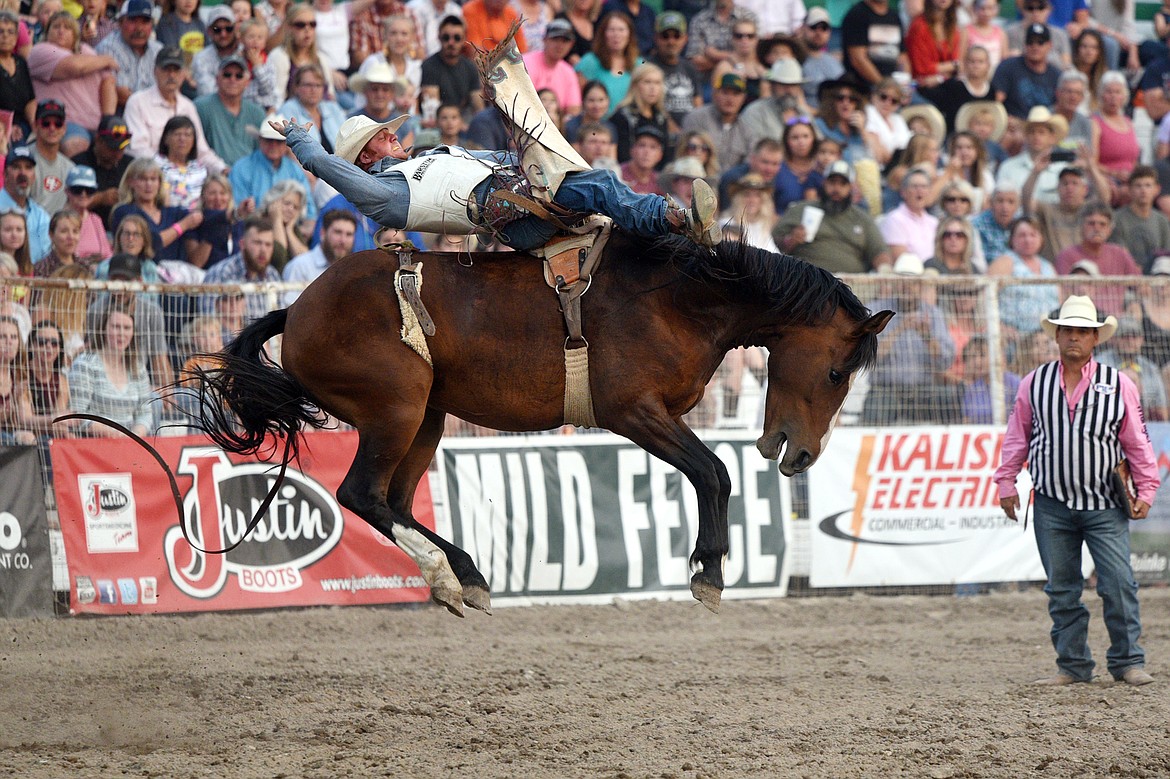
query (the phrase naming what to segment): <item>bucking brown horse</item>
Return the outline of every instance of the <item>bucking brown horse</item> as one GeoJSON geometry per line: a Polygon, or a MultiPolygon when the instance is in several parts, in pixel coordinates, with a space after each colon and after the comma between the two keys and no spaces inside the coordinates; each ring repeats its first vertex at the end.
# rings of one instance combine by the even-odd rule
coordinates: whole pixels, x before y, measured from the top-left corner
{"type": "MultiPolygon", "coordinates": [[[[323,411],[357,428],[358,452],[337,493],[339,501],[405,550],[416,561],[436,601],[462,616],[463,604],[489,612],[489,586],[467,553],[415,521],[411,513],[412,497],[439,444],[447,414],[503,431],[536,431],[562,426],[565,394],[565,326],[556,295],[544,284],[540,262],[521,254],[422,254],[422,299],[436,326],[427,343],[433,367],[401,340],[402,317],[394,287],[397,257],[374,249],[335,262],[288,309],[276,311],[248,326],[220,356],[223,367],[200,374],[200,426],[223,450],[242,454],[271,453],[275,435],[294,456],[301,429],[323,424],[323,411]],[[264,343],[283,333],[281,368],[266,357],[264,343]]],[[[698,536],[692,559],[692,594],[712,610],[719,608],[728,543],[727,512],[731,483],[724,465],[683,422],[729,349],[760,345],[769,351],[764,429],[756,447],[788,476],[806,470],[820,456],[856,372],[874,362],[879,334],[894,313],[871,314],[844,282],[801,260],[727,241],[710,251],[676,237],[646,244],[614,233],[582,303],[584,335],[589,345],[590,390],[597,422],[680,470],[694,486],[699,506],[698,536]]]]}

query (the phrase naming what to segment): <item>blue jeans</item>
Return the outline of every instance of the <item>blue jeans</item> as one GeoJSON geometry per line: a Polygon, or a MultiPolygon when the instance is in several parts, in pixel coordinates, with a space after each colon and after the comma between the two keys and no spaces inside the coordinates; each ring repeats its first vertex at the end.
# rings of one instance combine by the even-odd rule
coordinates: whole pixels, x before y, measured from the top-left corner
{"type": "Polygon", "coordinates": [[[1049,613],[1053,623],[1051,637],[1058,656],[1057,665],[1061,672],[1083,682],[1091,679],[1094,665],[1088,644],[1089,611],[1081,601],[1084,581],[1081,568],[1083,543],[1087,545],[1096,567],[1097,592],[1102,601],[1105,623],[1111,642],[1107,655],[1107,667],[1113,678],[1120,678],[1128,668],[1145,666],[1145,655],[1138,643],[1141,631],[1137,586],[1131,569],[1128,520],[1119,508],[1096,511],[1079,511],[1068,508],[1064,503],[1037,493],[1035,497],[1035,533],[1039,552],[1047,577],[1045,591],[1049,599],[1049,613]]]}
{"type": "MultiPolygon", "coordinates": [[[[661,196],[636,194],[609,170],[592,170],[567,173],[554,199],[556,203],[576,212],[599,213],[611,217],[617,226],[638,236],[650,238],[666,235],[673,229],[666,217],[666,200],[661,196]]],[[[554,235],[555,227],[534,215],[508,224],[501,232],[505,243],[515,249],[522,251],[543,245],[554,235]]],[[[481,204],[486,201],[488,187],[486,182],[477,187],[476,194],[481,204]]]]}

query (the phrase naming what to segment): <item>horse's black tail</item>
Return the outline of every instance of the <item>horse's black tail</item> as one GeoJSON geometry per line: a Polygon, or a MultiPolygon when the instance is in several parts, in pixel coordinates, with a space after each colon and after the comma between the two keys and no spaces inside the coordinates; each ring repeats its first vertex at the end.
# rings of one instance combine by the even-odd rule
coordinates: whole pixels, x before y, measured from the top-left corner
{"type": "Polygon", "coordinates": [[[197,369],[183,383],[193,387],[198,396],[191,426],[201,430],[222,450],[243,455],[257,455],[268,460],[275,451],[276,439],[284,438],[289,453],[294,459],[299,451],[299,436],[302,424],[321,429],[328,421],[299,382],[269,358],[263,347],[267,341],[284,332],[288,310],[282,309],[268,314],[247,327],[220,353],[210,356],[215,366],[197,369]]]}

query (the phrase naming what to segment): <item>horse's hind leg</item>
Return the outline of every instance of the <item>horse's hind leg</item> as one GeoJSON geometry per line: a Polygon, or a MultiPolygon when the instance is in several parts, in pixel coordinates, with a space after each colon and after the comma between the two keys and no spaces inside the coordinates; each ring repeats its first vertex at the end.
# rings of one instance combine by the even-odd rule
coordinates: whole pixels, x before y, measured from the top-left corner
{"type": "Polygon", "coordinates": [[[415,561],[431,590],[431,598],[458,616],[463,616],[462,601],[462,588],[443,551],[419,530],[420,526],[411,517],[391,508],[387,501],[388,488],[393,474],[403,457],[402,444],[396,445],[382,435],[360,430],[357,454],[337,493],[340,502],[400,547],[415,561]]]}
{"type": "Polygon", "coordinates": [[[462,588],[462,599],[467,606],[491,614],[490,591],[487,582],[470,557],[466,552],[414,520],[413,515],[413,498],[422,477],[428,468],[443,434],[446,414],[436,409],[428,408],[421,426],[409,450],[396,469],[390,482],[387,500],[389,507],[397,514],[409,518],[414,528],[443,552],[462,588]]]}

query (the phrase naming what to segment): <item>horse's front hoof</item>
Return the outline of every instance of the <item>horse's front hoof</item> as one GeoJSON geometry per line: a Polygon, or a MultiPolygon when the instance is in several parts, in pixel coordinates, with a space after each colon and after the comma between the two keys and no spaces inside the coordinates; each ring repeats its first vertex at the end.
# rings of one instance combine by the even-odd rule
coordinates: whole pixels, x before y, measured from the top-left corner
{"type": "Polygon", "coordinates": [[[721,588],[715,586],[705,581],[699,579],[699,574],[692,578],[691,587],[692,596],[701,603],[713,613],[718,613],[721,605],[721,588]]]}
{"type": "Polygon", "coordinates": [[[472,586],[464,586],[462,598],[464,604],[472,608],[483,612],[488,615],[492,615],[490,595],[490,591],[486,587],[472,586]]]}

